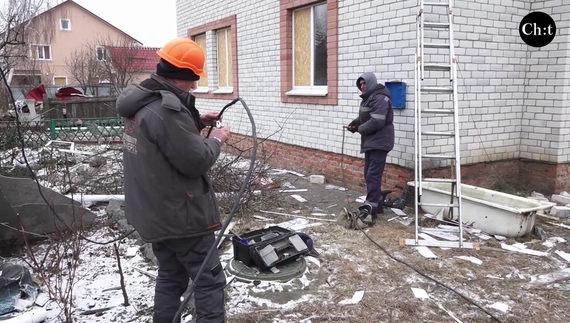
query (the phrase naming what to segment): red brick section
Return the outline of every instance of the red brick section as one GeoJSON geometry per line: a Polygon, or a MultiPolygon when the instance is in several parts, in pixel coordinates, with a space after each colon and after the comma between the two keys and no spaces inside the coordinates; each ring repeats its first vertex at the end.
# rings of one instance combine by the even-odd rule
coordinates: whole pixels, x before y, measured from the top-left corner
{"type": "Polygon", "coordinates": [[[542,193],[549,194],[553,192],[570,191],[570,164],[560,164],[543,162],[539,163],[535,161],[527,160],[521,160],[519,164],[519,184],[524,187],[529,187],[542,193]]]}
{"type": "Polygon", "coordinates": [[[281,62],[280,60],[281,96],[282,102],[287,103],[319,104],[324,105],[338,105],[338,0],[327,0],[327,16],[327,78],[328,94],[323,97],[288,96],[284,94],[292,89],[293,81],[293,63],[292,59],[293,53],[292,30],[292,11],[297,8],[304,6],[322,2],[322,0],[280,0],[280,40],[281,62]]]}
{"type": "MultiPolygon", "coordinates": [[[[505,183],[517,188],[527,191],[533,190],[548,195],[565,190],[570,192],[570,164],[549,164],[537,161],[517,160],[506,160],[502,161],[462,165],[462,183],[493,189],[499,183],[505,183]]],[[[364,159],[346,156],[343,160],[339,154],[272,141],[259,139],[257,157],[270,156],[268,162],[274,167],[298,171],[304,174],[320,174],[325,176],[328,183],[343,186],[365,193],[363,173],[364,159]]],[[[383,178],[383,189],[392,189],[399,195],[399,189],[394,189],[396,185],[404,185],[409,181],[413,181],[414,175],[413,170],[392,164],[387,164],[383,178]]],[[[252,138],[233,133],[230,142],[240,149],[248,149],[252,147],[252,138]]],[[[450,168],[444,168],[424,171],[424,177],[449,178],[450,168]]]]}
{"type": "Polygon", "coordinates": [[[238,63],[238,54],[237,47],[238,49],[237,34],[237,15],[233,15],[225,18],[207,23],[206,24],[188,29],[188,37],[192,39],[196,36],[206,33],[208,31],[215,31],[221,29],[228,28],[229,26],[232,39],[231,41],[232,51],[232,61],[233,83],[233,93],[227,94],[199,93],[194,93],[192,94],[198,98],[213,99],[232,100],[239,97],[238,63]]]}
{"type": "Polygon", "coordinates": [[[554,192],[558,192],[565,191],[570,192],[570,164],[560,164],[556,165],[556,172],[555,170],[556,177],[556,181],[554,187],[554,192]]]}

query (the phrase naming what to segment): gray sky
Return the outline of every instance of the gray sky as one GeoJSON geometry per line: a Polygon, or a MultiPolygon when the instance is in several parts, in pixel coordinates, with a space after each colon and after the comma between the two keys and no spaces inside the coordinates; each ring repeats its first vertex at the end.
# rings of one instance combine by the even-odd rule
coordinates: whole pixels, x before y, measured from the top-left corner
{"type": "Polygon", "coordinates": [[[143,43],[144,46],[155,47],[162,47],[167,41],[177,36],[176,19],[176,0],[162,0],[158,1],[152,0],[74,0],[74,1],[133,37],[143,43]]]}

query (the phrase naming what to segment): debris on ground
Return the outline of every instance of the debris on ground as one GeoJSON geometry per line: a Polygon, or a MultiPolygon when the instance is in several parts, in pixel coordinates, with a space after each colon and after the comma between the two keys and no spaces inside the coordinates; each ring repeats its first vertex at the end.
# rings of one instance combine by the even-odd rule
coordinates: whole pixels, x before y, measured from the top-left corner
{"type": "MultiPolygon", "coordinates": [[[[537,321],[564,322],[570,307],[567,302],[570,260],[570,248],[567,240],[570,224],[564,214],[569,195],[566,191],[548,198],[536,192],[531,197],[544,202],[555,201],[557,205],[538,214],[532,232],[520,238],[508,238],[483,232],[468,223],[463,225],[463,240],[480,244],[479,250],[442,247],[400,246],[399,239],[415,237],[414,219],[411,201],[403,208],[386,208],[375,226],[361,230],[348,230],[336,223],[336,218],[341,209],[356,210],[363,193],[326,183],[325,179],[292,171],[268,168],[255,178],[255,196],[262,197],[270,193],[280,197],[278,207],[258,203],[248,214],[237,216],[218,247],[227,277],[227,307],[229,320],[237,322],[259,322],[278,323],[344,320],[356,323],[375,321],[411,322],[452,320],[459,322],[492,322],[491,314],[505,321],[537,321]],[[249,279],[231,271],[234,258],[233,236],[277,226],[310,237],[315,254],[302,256],[303,261],[294,262],[299,273],[295,277],[282,280],[265,280],[249,279]]],[[[79,246],[74,269],[73,296],[75,300],[73,320],[89,323],[100,322],[152,322],[152,306],[157,267],[152,250],[135,232],[117,243],[129,306],[126,306],[113,245],[101,245],[83,241],[79,246]]],[[[26,310],[44,309],[48,322],[64,315],[56,284],[71,277],[72,271],[35,271],[30,253],[38,259],[51,254],[49,241],[4,252],[4,263],[23,265],[37,284],[37,293],[33,306],[28,301],[26,310]]],[[[86,238],[96,241],[108,241],[133,230],[125,219],[121,200],[114,200],[102,203],[94,203],[88,207],[97,216],[93,228],[83,233],[86,238]]],[[[445,220],[441,213],[419,217],[419,239],[437,241],[460,241],[458,223],[445,220]]],[[[73,154],[89,170],[115,164],[107,157],[105,162],[86,155],[73,154]]],[[[15,152],[2,155],[1,163],[11,169],[20,167],[20,156],[15,152]]],[[[77,191],[95,194],[90,180],[76,184],[77,191]]],[[[286,269],[273,265],[265,275],[285,275],[286,269]]],[[[43,173],[38,162],[40,154],[29,157],[38,173],[43,173]]],[[[42,184],[60,178],[45,171],[42,184]]],[[[240,177],[249,163],[240,161],[240,177]]],[[[86,149],[74,145],[73,150],[82,151],[86,149]]],[[[193,315],[191,302],[187,317],[193,315]]],[[[54,189],[64,186],[45,184],[54,189]]],[[[226,192],[232,192],[233,186],[228,186],[226,192]]],[[[59,169],[65,173],[64,164],[59,169]]]]}

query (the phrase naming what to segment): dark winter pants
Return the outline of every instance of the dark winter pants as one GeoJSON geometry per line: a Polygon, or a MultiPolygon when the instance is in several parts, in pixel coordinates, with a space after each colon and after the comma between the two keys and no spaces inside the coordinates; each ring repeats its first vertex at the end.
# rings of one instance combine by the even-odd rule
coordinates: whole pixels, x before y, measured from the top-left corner
{"type": "Polygon", "coordinates": [[[366,203],[370,204],[373,209],[373,214],[382,213],[383,205],[381,189],[382,183],[382,178],[388,152],[383,150],[370,150],[365,152],[365,159],[364,174],[367,191],[366,203]]]}
{"type": "Polygon", "coordinates": [[[224,297],[224,290],[226,283],[226,278],[219,260],[217,249],[210,259],[201,275],[195,280],[197,274],[210,248],[215,242],[215,237],[212,233],[202,237],[187,239],[178,239],[165,241],[152,244],[153,251],[157,259],[159,268],[156,282],[154,302],[154,323],[171,323],[181,303],[180,298],[188,286],[190,278],[197,283],[194,293],[197,323],[221,323],[225,320],[224,297]]]}

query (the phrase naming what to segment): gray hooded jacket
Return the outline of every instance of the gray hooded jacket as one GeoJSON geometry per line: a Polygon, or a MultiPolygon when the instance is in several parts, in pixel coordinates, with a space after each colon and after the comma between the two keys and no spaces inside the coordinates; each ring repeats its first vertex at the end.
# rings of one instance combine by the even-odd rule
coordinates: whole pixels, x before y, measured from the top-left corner
{"type": "Polygon", "coordinates": [[[199,114],[194,105],[194,96],[173,86],[154,74],[139,85],[129,85],[117,98],[117,108],[120,116],[126,118],[123,136],[124,150],[123,155],[124,173],[125,209],[126,218],[146,242],[154,242],[168,239],[200,236],[218,229],[221,224],[221,220],[216,199],[207,172],[216,161],[220,153],[220,143],[215,139],[201,137],[199,131],[203,126],[199,121],[199,114]]]}
{"type": "Polygon", "coordinates": [[[389,90],[382,84],[378,84],[376,77],[373,73],[368,72],[361,75],[356,81],[357,87],[362,78],[366,83],[366,92],[360,95],[362,99],[360,106],[359,115],[353,122],[358,125],[358,131],[361,135],[361,153],[371,150],[378,150],[391,151],[394,146],[395,135],[393,121],[393,109],[389,90]]]}

